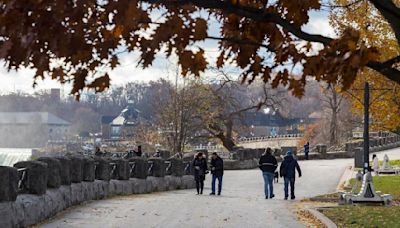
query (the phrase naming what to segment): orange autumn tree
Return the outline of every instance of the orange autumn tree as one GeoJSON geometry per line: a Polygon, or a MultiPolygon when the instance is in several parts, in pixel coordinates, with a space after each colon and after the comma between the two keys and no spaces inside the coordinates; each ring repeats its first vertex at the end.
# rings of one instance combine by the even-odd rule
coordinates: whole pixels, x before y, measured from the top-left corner
{"type": "MultiPolygon", "coordinates": [[[[0,2],[0,57],[9,69],[17,69],[24,67],[36,69],[35,79],[49,77],[62,83],[71,82],[73,86],[71,93],[78,96],[85,87],[100,92],[109,87],[110,79],[105,69],[112,69],[118,66],[121,52],[134,52],[140,55],[138,64],[145,68],[151,66],[156,57],[156,53],[164,53],[167,57],[176,56],[183,76],[190,75],[200,76],[210,64],[205,57],[205,50],[201,48],[201,43],[207,39],[217,40],[219,56],[214,64],[220,68],[231,64],[241,69],[243,82],[251,82],[256,78],[261,78],[275,88],[280,85],[285,85],[295,95],[299,97],[303,95],[308,75],[319,81],[330,83],[338,81],[341,87],[348,89],[356,79],[358,70],[367,67],[380,73],[380,77],[400,84],[399,56],[384,58],[373,45],[362,41],[359,28],[344,29],[339,38],[332,38],[304,31],[303,26],[309,22],[309,12],[321,9],[321,2],[317,0],[279,0],[275,1],[261,0],[112,0],[6,0],[0,2]],[[210,30],[209,18],[215,18],[218,22],[218,32],[214,35],[210,30]],[[303,70],[297,79],[289,72],[295,67],[303,70]],[[311,50],[313,43],[321,44],[321,50],[311,50]]],[[[391,27],[397,43],[400,41],[400,9],[390,0],[368,0],[391,27]]]]}
{"type": "MultiPolygon", "coordinates": [[[[380,52],[379,60],[381,61],[395,57],[400,55],[400,46],[395,34],[390,25],[378,11],[370,1],[359,1],[353,4],[351,0],[336,0],[335,4],[342,5],[348,5],[348,7],[336,8],[332,13],[330,17],[331,24],[335,27],[339,34],[343,33],[350,26],[358,30],[360,35],[360,40],[365,43],[378,48],[380,52]]],[[[380,73],[367,68],[358,72],[358,76],[352,87],[347,93],[352,100],[353,108],[356,113],[361,114],[363,109],[363,88],[365,80],[371,84],[371,93],[370,111],[372,119],[371,127],[375,130],[394,130],[400,126],[400,85],[397,83],[386,78],[382,77],[380,73]]],[[[400,0],[395,0],[394,3],[400,6],[400,0]]]]}

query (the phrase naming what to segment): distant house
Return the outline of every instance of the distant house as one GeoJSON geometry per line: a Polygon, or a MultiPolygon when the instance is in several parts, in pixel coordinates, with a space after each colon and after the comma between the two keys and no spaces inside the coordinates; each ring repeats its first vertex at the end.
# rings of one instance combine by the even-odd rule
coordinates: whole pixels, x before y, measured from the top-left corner
{"type": "Polygon", "coordinates": [[[111,125],[110,125],[112,121],[117,117],[115,116],[102,116],[101,119],[101,127],[102,139],[111,139],[111,125]]]}
{"type": "Polygon", "coordinates": [[[70,123],[48,112],[0,112],[0,147],[30,148],[41,147],[45,146],[48,141],[52,141],[65,140],[69,131],[70,123]]]}
{"type": "Polygon", "coordinates": [[[140,111],[136,109],[130,104],[122,110],[120,114],[116,117],[108,116],[102,116],[102,138],[108,140],[119,140],[129,138],[134,136],[136,127],[137,127],[141,120],[140,111]]]}

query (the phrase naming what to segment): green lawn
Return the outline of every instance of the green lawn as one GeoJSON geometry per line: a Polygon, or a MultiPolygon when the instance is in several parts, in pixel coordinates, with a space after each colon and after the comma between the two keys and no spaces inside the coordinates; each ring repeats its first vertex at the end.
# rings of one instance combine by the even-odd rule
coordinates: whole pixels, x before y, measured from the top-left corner
{"type": "MultiPolygon", "coordinates": [[[[391,166],[396,166],[400,167],[400,160],[390,160],[389,163],[391,166]]],[[[381,167],[383,165],[383,161],[379,161],[381,167]]]]}
{"type": "MultiPolygon", "coordinates": [[[[393,196],[394,200],[400,200],[400,176],[374,176],[373,179],[374,186],[376,191],[381,191],[381,192],[386,194],[390,194],[393,196]]],[[[353,178],[350,182],[352,186],[354,182],[353,178]]],[[[400,220],[399,218],[399,222],[400,224],[400,220]]]]}
{"type": "Polygon", "coordinates": [[[338,206],[340,207],[326,208],[320,209],[321,212],[329,218],[339,227],[375,227],[384,228],[382,227],[393,228],[400,227],[400,206],[384,207],[358,206],[338,206]]]}
{"type": "MultiPolygon", "coordinates": [[[[388,207],[382,206],[341,206],[329,208],[323,208],[319,210],[334,222],[339,227],[377,227],[400,228],[400,206],[393,206],[388,207]]],[[[387,194],[391,194],[396,202],[400,202],[400,176],[373,176],[375,190],[387,194]]],[[[354,178],[349,183],[354,184],[354,178]]],[[[398,203],[394,204],[398,205],[398,203]]]]}

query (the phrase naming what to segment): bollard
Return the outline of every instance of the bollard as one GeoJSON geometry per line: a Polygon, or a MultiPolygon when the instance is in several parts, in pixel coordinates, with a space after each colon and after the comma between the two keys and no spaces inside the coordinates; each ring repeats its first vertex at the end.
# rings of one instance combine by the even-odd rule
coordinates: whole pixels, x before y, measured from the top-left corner
{"type": "Polygon", "coordinates": [[[112,161],[115,163],[116,163],[116,168],[114,172],[114,178],[120,180],[129,180],[129,174],[130,170],[129,163],[127,160],[121,159],[116,159],[112,161]]]}
{"type": "Polygon", "coordinates": [[[18,172],[16,168],[5,166],[0,166],[0,202],[9,201],[15,201],[17,197],[18,193],[18,172]]]}
{"type": "Polygon", "coordinates": [[[170,157],[171,157],[171,152],[166,150],[159,150],[161,158],[166,159],[170,157]]]}
{"type": "Polygon", "coordinates": [[[73,156],[69,157],[71,161],[70,166],[71,183],[80,183],[83,179],[83,158],[81,157],[76,156],[73,156]]]}
{"type": "Polygon", "coordinates": [[[148,163],[147,159],[140,157],[136,157],[129,159],[129,162],[134,162],[135,164],[134,170],[132,172],[130,177],[142,179],[146,179],[148,175],[148,163]]]}
{"type": "Polygon", "coordinates": [[[352,143],[345,143],[345,150],[348,154],[349,153],[353,152],[354,146],[354,144],[352,143]]]}
{"type": "Polygon", "coordinates": [[[43,162],[47,164],[47,172],[48,176],[47,177],[47,187],[52,188],[59,188],[61,184],[61,164],[57,159],[49,157],[41,157],[36,160],[43,162]]]}
{"type": "Polygon", "coordinates": [[[239,159],[236,159],[241,161],[245,160],[245,152],[246,154],[245,149],[239,149],[236,151],[237,157],[239,159]]]}
{"type": "Polygon", "coordinates": [[[70,169],[70,165],[71,161],[68,157],[62,156],[58,157],[55,157],[60,163],[61,166],[60,171],[61,185],[69,185],[71,184],[70,169]]]}
{"type": "Polygon", "coordinates": [[[230,156],[232,160],[240,160],[239,154],[236,152],[230,152],[230,156]]]}
{"type": "Polygon", "coordinates": [[[357,168],[363,168],[364,166],[364,155],[363,148],[361,147],[356,147],[358,148],[354,148],[354,156],[355,160],[354,160],[355,162],[354,167],[357,168]]]}
{"type": "Polygon", "coordinates": [[[184,162],[184,168],[185,166],[184,170],[184,174],[187,175],[193,175],[194,173],[193,163],[191,162],[184,162]]]}
{"type": "Polygon", "coordinates": [[[95,160],[91,158],[87,157],[85,157],[84,156],[83,161],[83,181],[89,182],[93,182],[95,179],[95,160]]]}
{"type": "Polygon", "coordinates": [[[172,159],[169,159],[170,165],[171,163],[170,173],[172,176],[176,176],[180,177],[184,175],[184,171],[185,167],[183,161],[179,159],[174,158],[170,158],[172,159]]]}
{"type": "Polygon", "coordinates": [[[317,151],[321,156],[322,158],[326,158],[327,152],[327,146],[323,144],[319,144],[317,145],[316,146],[317,151]]]}
{"type": "Polygon", "coordinates": [[[110,163],[107,159],[96,157],[95,160],[95,179],[101,180],[108,181],[111,179],[111,170],[110,163]]]}
{"type": "Polygon", "coordinates": [[[148,160],[150,161],[149,162],[152,166],[152,172],[150,174],[151,176],[158,177],[164,177],[166,173],[166,165],[164,160],[160,158],[152,158],[148,160]]]}
{"type": "Polygon", "coordinates": [[[27,192],[31,194],[34,194],[41,195],[46,193],[47,185],[47,164],[43,162],[37,161],[22,161],[24,162],[19,162],[15,164],[14,163],[14,167],[19,168],[27,168],[26,175],[25,188],[20,191],[24,192],[27,192]]]}

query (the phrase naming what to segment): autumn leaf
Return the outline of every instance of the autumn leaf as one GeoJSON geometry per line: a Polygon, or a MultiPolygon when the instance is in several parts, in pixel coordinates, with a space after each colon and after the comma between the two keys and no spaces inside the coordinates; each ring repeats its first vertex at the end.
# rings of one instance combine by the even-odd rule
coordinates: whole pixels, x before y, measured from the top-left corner
{"type": "Polygon", "coordinates": [[[101,92],[108,88],[109,88],[110,84],[110,78],[108,74],[106,73],[104,76],[97,78],[91,83],[86,87],[95,89],[96,92],[101,92]]]}
{"type": "Polygon", "coordinates": [[[207,21],[201,18],[197,18],[195,22],[194,33],[194,40],[202,40],[206,38],[207,36],[207,21]]]}

